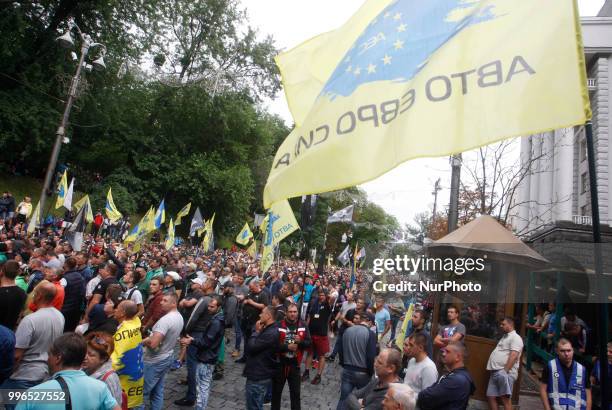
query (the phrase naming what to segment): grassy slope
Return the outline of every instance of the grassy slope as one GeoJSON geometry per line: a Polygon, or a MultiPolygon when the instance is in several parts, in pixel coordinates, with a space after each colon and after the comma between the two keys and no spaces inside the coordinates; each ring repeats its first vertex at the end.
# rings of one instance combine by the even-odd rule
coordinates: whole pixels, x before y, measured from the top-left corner
{"type": "MultiPolygon", "coordinates": [[[[25,196],[30,196],[32,199],[33,207],[35,207],[39,200],[42,188],[42,180],[38,180],[30,177],[25,177],[0,174],[0,194],[5,191],[10,191],[15,198],[17,204],[22,201],[25,196]]],[[[217,246],[231,247],[232,243],[231,238],[220,237],[216,237],[217,242],[217,246]]],[[[130,222],[133,224],[137,223],[143,215],[138,214],[136,215],[130,215],[130,222]]],[[[54,216],[63,216],[66,209],[62,208],[53,211],[54,216]]],[[[79,200],[84,195],[79,192],[75,192],[73,198],[73,203],[79,200]]],[[[52,196],[50,200],[54,205],[56,196],[52,196]]],[[[48,201],[47,206],[50,205],[48,201]]]]}

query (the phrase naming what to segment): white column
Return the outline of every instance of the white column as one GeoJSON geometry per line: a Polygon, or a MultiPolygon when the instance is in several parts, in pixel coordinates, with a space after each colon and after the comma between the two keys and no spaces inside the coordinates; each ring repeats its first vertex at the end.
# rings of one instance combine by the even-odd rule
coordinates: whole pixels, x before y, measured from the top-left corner
{"type": "Polygon", "coordinates": [[[531,164],[531,179],[529,200],[530,198],[529,207],[530,210],[529,215],[529,229],[532,230],[541,225],[540,216],[540,210],[538,205],[540,184],[539,173],[541,166],[541,134],[531,136],[532,146],[532,158],[538,158],[531,164]]]}
{"type": "Polygon", "coordinates": [[[554,145],[554,134],[551,132],[547,132],[542,135],[542,158],[540,162],[539,181],[540,188],[539,191],[539,215],[543,224],[552,222],[553,183],[554,155],[553,149],[554,145]]]}
{"type": "MultiPolygon", "coordinates": [[[[529,228],[528,223],[530,216],[529,208],[530,192],[531,174],[527,173],[521,182],[518,192],[518,197],[515,201],[519,204],[516,211],[518,215],[518,219],[515,227],[517,232],[526,232],[529,228]]],[[[526,169],[531,158],[531,144],[532,136],[521,137],[521,146],[520,151],[521,165],[522,169],[526,169]]]]}
{"type": "Polygon", "coordinates": [[[574,158],[574,128],[567,128],[556,131],[555,146],[556,155],[555,162],[555,178],[554,197],[555,203],[554,208],[554,221],[563,220],[572,221],[573,194],[574,190],[573,184],[574,180],[573,176],[574,158]]]}

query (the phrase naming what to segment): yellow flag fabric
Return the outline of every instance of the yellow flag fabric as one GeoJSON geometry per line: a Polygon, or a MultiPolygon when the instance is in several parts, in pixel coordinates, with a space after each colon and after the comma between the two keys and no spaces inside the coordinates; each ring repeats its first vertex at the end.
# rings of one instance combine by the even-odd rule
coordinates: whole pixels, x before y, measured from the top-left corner
{"type": "Polygon", "coordinates": [[[144,233],[148,233],[153,231],[156,229],[155,226],[155,213],[156,213],[155,209],[151,206],[149,210],[145,215],[143,218],[142,225],[142,229],[144,233]]]}
{"type": "Polygon", "coordinates": [[[188,215],[190,211],[191,203],[190,201],[190,203],[186,204],[178,213],[176,218],[175,225],[176,226],[180,225],[182,221],[182,217],[184,217],[188,215]]]}
{"type": "Polygon", "coordinates": [[[125,243],[134,242],[141,240],[145,237],[146,234],[155,230],[154,221],[155,212],[152,206],[147,212],[141,219],[138,224],[134,227],[130,233],[124,240],[125,243]]]}
{"type": "Polygon", "coordinates": [[[237,243],[244,246],[248,245],[248,244],[253,237],[253,234],[247,222],[244,226],[240,233],[237,235],[236,240],[237,243]]]}
{"type": "Polygon", "coordinates": [[[411,303],[406,311],[405,315],[404,320],[402,324],[400,332],[396,334],[396,346],[403,352],[403,346],[405,338],[406,331],[411,320],[414,309],[414,305],[415,304],[411,303]]]}
{"type": "Polygon", "coordinates": [[[30,235],[34,232],[40,221],[40,201],[39,201],[36,206],[33,213],[32,213],[27,227],[27,231],[30,235]]]}
{"type": "Polygon", "coordinates": [[[247,253],[253,258],[255,258],[257,255],[257,241],[255,240],[254,239],[252,243],[247,250],[247,253]]]}
{"type": "Polygon", "coordinates": [[[205,227],[205,235],[202,242],[202,249],[206,252],[214,250],[215,249],[211,249],[213,245],[213,234],[214,236],[213,227],[215,217],[215,213],[213,213],[213,216],[206,222],[205,227]]]}
{"type": "Polygon", "coordinates": [[[168,234],[167,238],[165,242],[165,246],[166,250],[170,250],[174,246],[175,238],[175,226],[174,226],[172,218],[171,218],[168,229],[168,234]]]}
{"type": "Polygon", "coordinates": [[[291,207],[287,200],[282,200],[272,205],[262,223],[260,228],[264,234],[261,267],[263,273],[265,273],[273,263],[274,257],[274,247],[290,234],[299,228],[291,207]]]}
{"type": "Polygon", "coordinates": [[[483,0],[479,1],[447,0],[420,2],[404,0],[393,1],[367,0],[363,7],[341,28],[311,40],[277,58],[288,100],[298,125],[282,144],[275,157],[264,192],[264,206],[286,198],[334,190],[363,183],[377,177],[409,159],[449,155],[510,138],[584,123],[591,117],[578,13],[575,1],[541,0],[483,0]]]}
{"type": "Polygon", "coordinates": [[[271,229],[268,229],[270,219],[271,211],[269,211],[261,223],[260,228],[263,233],[262,246],[262,254],[260,263],[260,267],[264,275],[272,265],[274,260],[274,243],[273,238],[274,238],[272,229],[274,222],[272,222],[271,229]]]}
{"type": "Polygon", "coordinates": [[[112,195],[111,189],[110,186],[107,195],[107,199],[105,207],[105,211],[107,216],[110,221],[115,221],[122,218],[122,215],[118,210],[114,203],[114,201],[112,195]]]}
{"type": "Polygon", "coordinates": [[[57,192],[57,196],[56,200],[55,209],[58,209],[64,205],[64,201],[68,190],[67,175],[67,171],[65,171],[62,176],[59,183],[57,192]]]}
{"type": "Polygon", "coordinates": [[[140,330],[141,326],[141,320],[136,316],[134,319],[122,321],[114,335],[114,350],[111,356],[112,366],[119,378],[122,389],[126,392],[128,399],[128,409],[143,404],[144,368],[142,338],[140,330]]]}
{"type": "Polygon", "coordinates": [[[88,195],[84,195],[80,200],[75,203],[73,207],[75,210],[75,215],[86,203],[87,205],[87,214],[85,215],[87,223],[92,223],[94,218],[93,216],[92,209],[88,195]]]}
{"type": "Polygon", "coordinates": [[[262,232],[266,233],[271,230],[272,244],[278,244],[290,234],[299,228],[299,226],[289,203],[287,200],[282,200],[272,205],[261,226],[262,232]],[[271,225],[267,225],[269,221],[273,221],[271,225]]]}

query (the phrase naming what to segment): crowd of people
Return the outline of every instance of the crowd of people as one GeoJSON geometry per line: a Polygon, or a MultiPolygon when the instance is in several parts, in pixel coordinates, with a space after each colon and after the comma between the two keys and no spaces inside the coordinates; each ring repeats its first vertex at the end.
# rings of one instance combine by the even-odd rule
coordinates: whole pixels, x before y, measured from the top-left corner
{"type": "MultiPolygon", "coordinates": [[[[353,287],[349,268],[330,267],[319,273],[312,263],[282,258],[263,275],[257,259],[237,248],[204,254],[197,247],[184,243],[167,251],[162,244],[147,243],[136,252],[109,237],[88,235],[81,250],[75,251],[64,237],[61,227],[49,226],[28,236],[23,221],[7,215],[0,232],[0,390],[26,389],[30,392],[56,390],[64,392],[73,409],[163,408],[165,380],[168,372],[186,366],[185,395],[174,404],[206,409],[213,384],[224,379],[224,363],[230,357],[243,366],[246,409],[262,409],[265,404],[280,410],[283,390],[288,385],[291,409],[301,409],[301,384],[319,385],[325,376],[326,363],[339,360],[342,370],[337,409],[465,409],[476,385],[465,365],[468,355],[464,340],[467,331],[458,307],[447,306],[447,321],[433,337],[430,333],[430,309],[419,304],[412,310],[410,326],[401,328],[411,295],[379,295],[372,292],[365,274],[357,270],[353,287]],[[400,349],[395,342],[398,338],[405,340],[400,349]]],[[[554,346],[558,358],[545,364],[540,392],[545,409],[591,408],[591,384],[598,384],[598,373],[589,374],[573,357],[580,340],[572,337],[575,316],[565,315],[561,325],[569,330],[554,346]]],[[[511,409],[511,397],[524,345],[510,316],[498,323],[502,336],[486,365],[491,374],[486,394],[491,409],[511,409]]],[[[5,407],[22,409],[37,408],[38,402],[25,399],[5,407]]],[[[608,346],[608,359],[612,367],[612,346],[608,346]]],[[[64,408],[64,402],[57,403],[55,408],[64,408]]]]}

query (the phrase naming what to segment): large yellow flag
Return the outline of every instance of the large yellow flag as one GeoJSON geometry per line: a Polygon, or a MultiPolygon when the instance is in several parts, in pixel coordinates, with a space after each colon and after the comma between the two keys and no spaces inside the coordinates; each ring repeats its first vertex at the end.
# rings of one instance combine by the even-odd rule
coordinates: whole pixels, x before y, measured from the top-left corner
{"type": "Polygon", "coordinates": [[[367,0],[360,10],[340,29],[317,37],[277,57],[287,96],[297,126],[281,145],[275,157],[264,193],[264,206],[289,197],[335,190],[369,181],[410,159],[454,154],[505,139],[584,123],[591,118],[577,6],[573,0],[444,0],[430,1],[398,0],[367,0]]]}
{"type": "Polygon", "coordinates": [[[67,171],[65,171],[62,176],[59,183],[57,191],[57,196],[56,200],[55,209],[58,209],[64,205],[64,203],[66,196],[68,192],[67,173],[67,171]]]}
{"type": "Polygon", "coordinates": [[[92,209],[88,195],[84,195],[80,200],[75,203],[73,207],[76,214],[86,203],[87,205],[87,212],[85,216],[87,223],[92,223],[94,218],[93,216],[92,209]]]}
{"type": "Polygon", "coordinates": [[[105,207],[105,211],[107,216],[110,221],[115,221],[122,218],[122,215],[118,210],[114,203],[114,201],[112,195],[111,189],[110,186],[107,195],[107,199],[105,207]]]}

